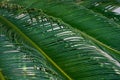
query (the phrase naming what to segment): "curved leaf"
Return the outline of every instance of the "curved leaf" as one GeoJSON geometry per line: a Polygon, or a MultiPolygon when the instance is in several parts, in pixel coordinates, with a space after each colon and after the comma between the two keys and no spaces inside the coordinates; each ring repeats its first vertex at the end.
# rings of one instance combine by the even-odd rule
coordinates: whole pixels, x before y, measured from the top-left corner
{"type": "Polygon", "coordinates": [[[15,4],[19,4],[25,6],[27,8],[34,8],[41,9],[47,14],[61,19],[66,23],[72,26],[73,27],[74,27],[87,34],[95,39],[99,42],[103,42],[101,43],[107,47],[105,48],[112,48],[115,52],[120,53],[120,46],[117,44],[120,44],[120,26],[111,20],[110,20],[107,18],[86,8],[85,7],[80,5],[80,6],[75,5],[73,2],[68,3],[68,1],[64,1],[54,0],[56,1],[43,0],[39,1],[39,0],[34,1],[29,4],[29,0],[27,2],[27,0],[24,2],[23,0],[23,3],[27,3],[26,4],[22,4],[20,1],[16,1],[12,0],[9,2],[14,2],[15,4]]]}
{"type": "MultiPolygon", "coordinates": [[[[29,47],[25,44],[16,42],[12,42],[4,35],[6,31],[8,30],[6,29],[2,29],[3,27],[1,29],[4,34],[2,34],[0,34],[0,68],[5,76],[6,78],[6,80],[37,80],[41,79],[42,80],[65,80],[61,75],[56,72],[54,66],[53,68],[49,62],[48,64],[48,62],[44,56],[39,53],[41,52],[39,52],[35,49],[29,46],[29,47]]],[[[16,35],[14,34],[10,34],[12,33],[14,32],[11,31],[7,32],[9,35],[10,36],[14,36],[16,35]]],[[[5,79],[2,78],[0,74],[0,80],[5,80],[5,79]]],[[[15,38],[17,37],[13,37],[15,38]]]]}
{"type": "MultiPolygon", "coordinates": [[[[112,79],[119,80],[120,78],[120,64],[117,60],[117,59],[110,55],[111,53],[105,49],[106,50],[101,49],[105,47],[100,48],[90,40],[84,36],[81,35],[81,31],[79,31],[64,23],[60,20],[48,16],[39,10],[30,9],[26,10],[27,9],[22,9],[21,7],[12,5],[4,5],[1,7],[0,14],[2,15],[0,18],[0,22],[5,25],[5,28],[14,31],[14,32],[20,34],[17,36],[22,36],[23,38],[22,42],[26,43],[28,42],[38,50],[40,51],[42,51],[38,49],[43,49],[41,50],[45,52],[40,53],[43,54],[53,65],[53,66],[57,68],[57,70],[61,71],[61,73],[69,79],[82,80],[95,80],[100,79],[98,80],[108,79],[108,80],[112,79]]],[[[20,39],[15,38],[18,40],[20,39]]]]}
{"type": "Polygon", "coordinates": [[[120,2],[120,1],[116,0],[109,0],[103,1],[105,0],[98,0],[100,1],[95,0],[91,1],[92,0],[89,0],[85,1],[81,1],[83,2],[79,4],[82,5],[83,5],[88,8],[103,15],[107,17],[112,20],[113,20],[117,23],[120,24],[120,4],[119,6],[120,2]]]}

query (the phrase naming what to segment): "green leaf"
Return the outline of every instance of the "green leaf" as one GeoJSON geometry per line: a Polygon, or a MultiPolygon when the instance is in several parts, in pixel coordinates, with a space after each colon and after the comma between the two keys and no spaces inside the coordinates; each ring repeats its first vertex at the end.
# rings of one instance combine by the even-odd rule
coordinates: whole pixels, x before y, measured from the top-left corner
{"type": "MultiPolygon", "coordinates": [[[[29,48],[27,44],[24,44],[21,42],[18,43],[19,39],[18,41],[11,42],[11,40],[9,40],[7,36],[4,35],[7,34],[10,36],[14,36],[15,39],[16,38],[18,37],[15,37],[16,34],[10,34],[14,32],[13,31],[5,32],[8,30],[3,27],[1,27],[2,33],[0,35],[0,70],[1,68],[3,75],[4,73],[5,79],[1,76],[3,76],[1,73],[0,76],[0,80],[29,80],[54,80],[52,79],[57,80],[55,79],[61,80],[65,80],[64,78],[60,76],[59,71],[58,73],[55,69],[42,54],[35,49],[34,48],[34,47],[29,46],[29,48]]],[[[22,38],[23,42],[25,41],[22,38]]]]}
{"type": "MultiPolygon", "coordinates": [[[[14,0],[11,1],[15,3],[15,4],[19,4],[26,7],[27,8],[34,8],[41,9],[47,14],[61,19],[66,23],[70,25],[75,28],[76,28],[90,36],[99,42],[103,44],[102,45],[106,46],[106,48],[110,48],[114,51],[118,53],[120,53],[120,46],[117,44],[120,44],[120,25],[116,24],[114,21],[109,19],[104,16],[103,16],[100,14],[92,11],[88,9],[81,5],[77,6],[79,5],[74,4],[74,2],[65,1],[61,1],[55,0],[56,1],[43,0],[39,1],[39,0],[33,2],[29,4],[29,0],[26,0],[25,2],[26,4],[21,4],[21,2],[19,1],[14,2],[14,0]]],[[[24,3],[24,1],[22,2],[24,3]]]]}
{"type": "MultiPolygon", "coordinates": [[[[14,39],[11,41],[19,40],[19,37],[23,37],[20,40],[22,43],[31,45],[32,46],[44,56],[48,61],[50,63],[54,66],[61,76],[70,80],[74,79],[77,80],[111,80],[109,79],[119,80],[120,78],[120,64],[119,62],[120,56],[117,57],[115,51],[113,55],[112,52],[108,50],[109,48],[106,49],[105,46],[100,45],[98,41],[99,45],[95,43],[95,39],[90,39],[91,37],[86,34],[86,33],[76,29],[58,19],[49,16],[39,10],[33,9],[26,9],[19,6],[17,6],[10,4],[3,4],[2,6],[1,4],[0,14],[1,14],[0,18],[0,22],[5,26],[6,34],[7,35],[12,39],[14,39]],[[9,35],[9,30],[13,32],[17,35],[13,36],[9,35]]],[[[83,13],[85,9],[83,6],[83,13]]],[[[58,6],[59,6],[63,4],[58,4],[58,6]]],[[[63,10],[64,12],[64,8],[63,6],[63,10]]]]}
{"type": "Polygon", "coordinates": [[[120,24],[120,14],[119,9],[120,11],[120,4],[119,6],[120,1],[114,0],[105,0],[107,1],[102,0],[96,1],[98,0],[91,0],[93,1],[89,0],[85,0],[87,1],[81,1],[83,2],[78,5],[82,5],[98,13],[99,13],[108,18],[115,21],[116,23],[120,24]]]}
{"type": "Polygon", "coordinates": [[[0,72],[0,80],[5,80],[5,79],[1,71],[0,72]]]}

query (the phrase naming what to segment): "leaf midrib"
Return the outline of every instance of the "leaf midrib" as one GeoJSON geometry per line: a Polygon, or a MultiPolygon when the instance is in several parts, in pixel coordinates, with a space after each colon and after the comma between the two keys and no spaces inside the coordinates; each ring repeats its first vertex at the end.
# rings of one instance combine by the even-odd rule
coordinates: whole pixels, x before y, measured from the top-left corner
{"type": "MultiPolygon", "coordinates": [[[[97,39],[92,36],[80,30],[81,30],[76,28],[83,36],[85,36],[96,43],[101,45],[101,46],[104,46],[106,48],[118,54],[120,54],[120,51],[116,49],[115,49],[96,39],[97,39]]],[[[55,16],[48,13],[46,10],[43,10],[44,13],[46,13],[47,15],[55,16]]],[[[33,5],[34,3],[31,4],[31,5],[30,4],[28,8],[31,7],[31,5],[33,5]]],[[[116,22],[114,22],[116,25],[120,26],[119,24],[117,24],[116,22]]],[[[95,12],[92,10],[87,8],[88,10],[91,10],[92,12],[95,12]]],[[[102,15],[102,14],[98,13],[99,15],[102,15]]],[[[103,16],[104,17],[108,19],[107,17],[103,16]]],[[[63,21],[64,23],[68,23],[63,21]]],[[[70,26],[73,26],[69,24],[70,26]]],[[[43,9],[42,7],[41,9],[43,9]]],[[[36,2],[35,2],[36,3],[36,2]]],[[[23,6],[23,5],[22,5],[23,6]]],[[[33,7],[34,8],[34,7],[33,7]]],[[[85,8],[86,8],[86,7],[85,8]]],[[[44,8],[45,9],[45,8],[44,8]]],[[[96,13],[96,12],[95,13],[96,13]]]]}
{"type": "MultiPolygon", "coordinates": [[[[72,80],[72,78],[63,71],[48,55],[46,55],[46,53],[35,43],[27,36],[19,29],[15,26],[17,25],[15,25],[9,21],[5,18],[1,16],[0,17],[0,21],[4,23],[6,23],[6,25],[11,27],[21,34],[25,39],[29,42],[39,51],[53,64],[58,70],[70,80],[72,80]]],[[[115,52],[116,53],[120,54],[120,51],[117,50],[112,48],[105,44],[101,42],[93,37],[92,37],[79,29],[80,30],[76,29],[78,31],[84,36],[96,43],[99,44],[104,47],[115,52]]]]}
{"type": "Polygon", "coordinates": [[[82,35],[85,36],[96,43],[99,44],[104,47],[110,50],[111,50],[116,53],[120,54],[120,51],[117,50],[112,48],[109,46],[108,46],[105,44],[92,37],[85,33],[79,30],[82,35]]]}
{"type": "Polygon", "coordinates": [[[1,71],[0,72],[0,80],[5,80],[5,79],[1,71]]]}
{"type": "MultiPolygon", "coordinates": [[[[92,36],[91,36],[88,34],[79,29],[75,28],[77,31],[78,31],[84,36],[93,41],[101,46],[103,46],[108,49],[118,54],[120,54],[120,51],[109,46],[102,42],[98,40],[92,36]]],[[[48,13],[49,12],[44,11],[42,11],[48,15],[52,15],[48,13]]],[[[113,23],[120,27],[120,25],[115,22],[113,23]]],[[[110,19],[104,16],[102,17],[104,17],[108,19],[110,19]]],[[[62,19],[63,22],[67,24],[67,22],[64,22],[62,19]]],[[[100,15],[103,15],[99,13],[97,13],[100,15]]],[[[93,10],[90,11],[95,12],[93,10]]],[[[68,24],[71,26],[73,25],[68,24]]],[[[89,8],[88,10],[90,10],[89,8]]],[[[54,16],[53,14],[52,16],[54,16]]],[[[59,16],[59,18],[60,18],[60,17],[59,16]]]]}
{"type": "MultiPolygon", "coordinates": [[[[72,80],[72,78],[68,75],[67,74],[67,73],[62,70],[49,56],[35,43],[27,36],[18,28],[15,26],[17,25],[15,25],[6,19],[5,17],[1,16],[0,17],[0,22],[1,22],[5,25],[9,26],[10,27],[20,34],[24,39],[25,37],[25,40],[29,42],[29,44],[30,42],[33,47],[34,47],[48,59],[48,61],[49,61],[61,72],[64,76],[70,80],[72,80]]],[[[4,79],[3,78],[3,80],[4,80],[4,79]]]]}

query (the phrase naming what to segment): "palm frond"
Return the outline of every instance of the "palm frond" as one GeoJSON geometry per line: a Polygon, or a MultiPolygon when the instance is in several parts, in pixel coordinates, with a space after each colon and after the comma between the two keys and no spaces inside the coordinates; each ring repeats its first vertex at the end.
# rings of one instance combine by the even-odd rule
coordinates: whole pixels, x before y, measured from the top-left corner
{"type": "MultiPolygon", "coordinates": [[[[17,39],[17,35],[15,34],[10,34],[13,33],[12,31],[6,32],[8,30],[4,28],[6,27],[1,27],[1,31],[2,33],[0,35],[0,53],[1,51],[0,56],[0,68],[2,71],[3,75],[4,75],[6,80],[41,80],[39,79],[44,80],[66,80],[62,77],[60,76],[62,75],[57,73],[59,72],[55,71],[55,69],[47,60],[42,54],[35,49],[33,48],[35,47],[30,47],[29,45],[29,47],[25,44],[22,43],[24,42],[17,41],[17,40],[13,42],[13,41],[9,40],[7,36],[4,34],[8,34],[10,36],[8,37],[13,36],[14,36],[14,41],[15,39],[16,37],[17,39]]],[[[1,77],[0,80],[5,80],[0,76],[1,77]]]]}
{"type": "Polygon", "coordinates": [[[19,4],[26,7],[27,8],[34,8],[41,9],[47,14],[61,19],[66,23],[70,25],[75,28],[76,28],[90,36],[95,39],[99,42],[100,42],[108,48],[108,47],[113,49],[119,53],[120,53],[120,46],[117,44],[120,44],[120,25],[119,25],[112,20],[109,19],[104,16],[103,16],[100,14],[92,11],[88,9],[81,5],[78,6],[76,5],[72,2],[68,3],[68,0],[67,2],[63,1],[56,0],[54,1],[50,0],[52,1],[46,0],[40,0],[39,2],[39,0],[32,2],[29,4],[29,0],[22,1],[22,3],[20,1],[10,0],[8,3],[12,1],[13,2],[16,4],[19,4]],[[23,3],[27,3],[25,4],[21,4],[23,3]]]}
{"type": "MultiPolygon", "coordinates": [[[[70,26],[71,25],[66,24],[60,20],[57,19],[49,16],[45,14],[39,10],[33,9],[27,9],[17,6],[9,4],[5,5],[5,4],[1,6],[0,13],[3,16],[0,16],[0,21],[5,27],[5,29],[8,29],[14,32],[15,33],[17,33],[17,36],[21,36],[23,37],[22,41],[25,45],[28,41],[29,45],[32,45],[37,50],[43,54],[52,65],[57,68],[57,72],[59,70],[64,78],[66,75],[66,77],[71,80],[73,79],[80,80],[95,80],[100,79],[98,80],[108,79],[108,80],[112,79],[119,80],[120,78],[120,64],[117,58],[110,55],[108,55],[112,53],[107,50],[108,49],[103,50],[104,46],[100,46],[103,48],[101,48],[98,46],[84,35],[85,36],[81,35],[81,31],[75,29],[70,26]],[[43,52],[40,51],[42,50],[43,52]]],[[[63,21],[70,21],[66,18],[68,17],[67,15],[64,19],[65,16],[61,18],[66,20],[63,21]]],[[[54,10],[52,11],[54,12],[55,7],[53,7],[50,11],[54,10]]],[[[57,7],[60,7],[61,3],[59,6],[59,3],[57,7]]],[[[66,9],[65,9],[63,6],[63,10],[68,10],[66,9]]],[[[20,38],[16,37],[17,40],[20,40],[18,39],[20,38]]],[[[12,38],[14,42],[14,38],[12,36],[12,38]]],[[[115,53],[111,55],[117,55],[115,53]]],[[[58,13],[60,14],[59,11],[58,9],[58,13]]],[[[77,26],[77,24],[73,26],[77,26]]],[[[111,28],[115,28],[113,27],[111,26],[111,28]]],[[[7,31],[6,34],[8,34],[7,31]]],[[[77,20],[73,21],[74,22],[77,20]]]]}
{"type": "Polygon", "coordinates": [[[94,0],[96,1],[92,0],[88,0],[84,1],[81,1],[83,2],[78,5],[82,5],[90,9],[103,15],[110,19],[115,21],[116,23],[120,24],[120,14],[119,9],[120,11],[120,4],[119,6],[120,2],[120,1],[116,0],[104,0],[106,1],[102,0],[98,0],[100,1],[94,0]]]}

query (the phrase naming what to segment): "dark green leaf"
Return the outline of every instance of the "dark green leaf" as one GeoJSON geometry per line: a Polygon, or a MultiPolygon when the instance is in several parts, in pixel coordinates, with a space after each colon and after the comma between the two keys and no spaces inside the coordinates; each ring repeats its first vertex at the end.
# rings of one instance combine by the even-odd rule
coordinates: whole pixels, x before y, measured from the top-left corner
{"type": "MultiPolygon", "coordinates": [[[[88,38],[88,35],[80,35],[82,34],[86,34],[82,32],[73,28],[69,25],[66,24],[60,20],[57,19],[49,16],[38,10],[32,9],[23,9],[19,12],[20,7],[19,9],[16,5],[16,7],[8,7],[14,5],[3,5],[1,8],[0,13],[2,16],[0,17],[0,21],[4,26],[5,24],[5,29],[8,29],[12,31],[17,34],[18,37],[21,36],[23,40],[22,40],[24,44],[27,44],[27,42],[34,47],[40,52],[42,48],[42,50],[41,54],[43,54],[47,59],[47,60],[53,64],[53,66],[57,68],[57,70],[61,71],[62,76],[65,77],[65,75],[68,79],[83,80],[111,80],[111,79],[115,80],[119,80],[120,78],[120,68],[119,57],[115,56],[115,57],[110,55],[116,55],[116,53],[112,54],[109,50],[105,49],[104,50],[104,46],[100,46],[100,47],[95,44],[94,41],[88,38]]],[[[55,7],[59,14],[55,14],[61,16],[63,15],[60,15],[59,11],[66,10],[62,5],[63,4],[57,4],[59,5],[54,4],[57,5],[50,10],[54,12],[55,7]],[[61,10],[57,10],[56,6],[57,7],[64,8],[61,10]]],[[[69,22],[69,19],[74,19],[73,21],[74,22],[80,22],[78,21],[77,21],[73,18],[69,17],[69,14],[65,16],[60,18],[64,19],[69,22]]],[[[83,7],[81,7],[82,12],[89,13],[89,10],[87,10],[83,7]]],[[[82,30],[88,31],[93,29],[95,29],[91,27],[89,30],[85,30],[84,26],[82,30]]],[[[77,7],[78,11],[73,14],[74,15],[79,13],[77,12],[81,12],[80,11],[77,7]]],[[[115,26],[115,28],[111,26],[110,30],[115,29],[117,28],[115,26]]],[[[116,36],[118,32],[116,32],[116,35],[112,35],[115,37],[116,36]]],[[[14,40],[13,36],[11,38],[14,40]]],[[[65,15],[67,12],[64,12],[65,15]]],[[[78,20],[80,19],[76,17],[78,20]]],[[[97,27],[99,26],[95,26],[93,27],[97,27]]],[[[115,32],[111,32],[112,34],[115,32]]],[[[90,15],[87,16],[91,17],[90,15]]],[[[6,34],[8,35],[7,31],[6,34]]],[[[18,40],[20,39],[15,38],[18,40]]],[[[70,7],[70,5],[67,6],[70,7]]],[[[114,24],[113,24],[111,25],[116,25],[114,24]]],[[[103,34],[103,33],[104,32],[100,33],[103,34]]],[[[72,8],[75,6],[71,7],[72,8]]],[[[83,23],[79,24],[80,25],[83,23]]],[[[77,23],[76,24],[77,27],[77,23]]]]}

